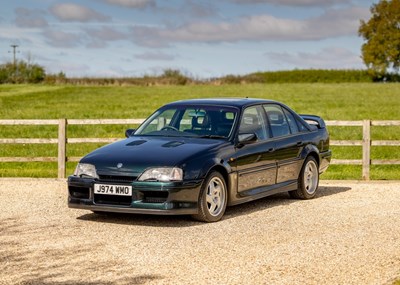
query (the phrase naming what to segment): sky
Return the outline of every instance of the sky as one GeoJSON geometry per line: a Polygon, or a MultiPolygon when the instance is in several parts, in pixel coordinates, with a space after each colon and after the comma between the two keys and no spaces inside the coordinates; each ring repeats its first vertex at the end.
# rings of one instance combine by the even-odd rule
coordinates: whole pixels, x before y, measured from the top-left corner
{"type": "Polygon", "coordinates": [[[240,75],[261,71],[304,69],[364,69],[361,54],[362,39],[358,35],[360,20],[369,20],[370,8],[378,0],[197,0],[88,0],[84,1],[26,0],[4,0],[0,9],[0,63],[13,62],[13,45],[18,45],[16,57],[44,66],[48,73],[64,72],[68,77],[131,77],[160,74],[167,69],[175,69],[193,78],[212,78],[231,74],[240,75]]]}

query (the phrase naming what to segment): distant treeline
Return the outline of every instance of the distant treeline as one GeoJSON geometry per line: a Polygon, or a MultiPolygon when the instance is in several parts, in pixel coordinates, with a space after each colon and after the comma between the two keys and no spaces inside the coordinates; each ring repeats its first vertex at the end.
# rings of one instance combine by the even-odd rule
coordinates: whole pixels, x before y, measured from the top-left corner
{"type": "Polygon", "coordinates": [[[67,77],[65,73],[61,72],[57,74],[46,74],[44,68],[36,64],[30,64],[19,60],[16,65],[9,63],[0,65],[0,84],[7,83],[33,83],[56,84],[89,85],[138,85],[143,86],[166,85],[179,85],[212,84],[216,85],[227,84],[241,84],[260,83],[264,84],[273,83],[345,83],[368,82],[400,82],[400,74],[396,73],[389,73],[381,77],[374,77],[366,70],[337,70],[309,69],[303,70],[299,69],[288,71],[280,71],[258,72],[245,75],[229,75],[216,78],[204,79],[195,79],[190,76],[184,74],[178,70],[170,69],[166,69],[162,74],[150,76],[146,75],[141,77],[107,78],[88,77],[72,78],[67,77]]]}
{"type": "Polygon", "coordinates": [[[313,69],[302,70],[280,71],[258,72],[245,75],[229,75],[217,78],[203,79],[194,79],[181,73],[179,70],[173,70],[167,69],[162,74],[157,76],[130,77],[120,78],[95,78],[91,77],[75,78],[67,78],[63,73],[61,77],[56,75],[46,77],[45,82],[49,84],[64,83],[78,85],[139,85],[143,86],[166,85],[179,85],[210,84],[219,85],[226,84],[273,83],[329,83],[384,82],[400,82],[400,76],[397,74],[388,74],[384,77],[380,78],[374,78],[365,70],[335,70],[313,69]]]}
{"type": "Polygon", "coordinates": [[[62,84],[85,85],[119,85],[117,86],[126,85],[153,86],[156,85],[179,85],[200,84],[201,81],[193,79],[188,76],[183,75],[179,70],[166,69],[161,75],[155,76],[157,75],[152,76],[146,75],[142,77],[121,77],[109,78],[87,77],[70,78],[66,77],[63,73],[61,74],[46,76],[44,82],[48,84],[62,84]]]}
{"type": "MultiPolygon", "coordinates": [[[[374,80],[368,73],[366,70],[334,70],[312,69],[307,70],[276,71],[266,72],[258,72],[236,78],[248,82],[273,83],[332,83],[355,82],[373,82],[374,80]]],[[[235,76],[228,76],[223,79],[228,80],[235,82],[235,76]]]]}
{"type": "Polygon", "coordinates": [[[281,71],[259,72],[241,76],[230,75],[220,78],[221,83],[232,83],[230,84],[239,83],[345,83],[368,82],[400,82],[400,74],[387,74],[383,77],[374,77],[366,70],[335,70],[313,69],[299,70],[295,70],[287,71],[281,71]]]}
{"type": "Polygon", "coordinates": [[[400,75],[396,74],[388,74],[384,77],[379,78],[375,78],[370,75],[367,70],[316,70],[318,69],[283,71],[259,72],[246,75],[229,75],[221,77],[208,79],[194,79],[181,73],[179,70],[168,70],[163,71],[163,74],[156,76],[130,77],[122,78],[95,78],[91,77],[77,78],[71,78],[55,76],[46,78],[45,82],[50,84],[65,83],[76,85],[139,85],[143,86],[166,85],[183,85],[206,84],[222,85],[223,84],[243,84],[260,83],[264,84],[273,83],[334,83],[391,82],[400,82],[400,75]]]}

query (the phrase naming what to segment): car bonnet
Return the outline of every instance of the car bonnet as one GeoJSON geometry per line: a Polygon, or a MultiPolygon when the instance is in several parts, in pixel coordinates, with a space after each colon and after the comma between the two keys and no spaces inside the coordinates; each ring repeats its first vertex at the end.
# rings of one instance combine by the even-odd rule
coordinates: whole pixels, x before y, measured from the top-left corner
{"type": "Polygon", "coordinates": [[[141,137],[133,137],[104,146],[94,151],[82,158],[81,163],[89,163],[95,165],[98,175],[138,176],[146,169],[153,167],[169,167],[180,166],[187,160],[194,156],[200,155],[226,142],[225,140],[197,138],[167,137],[158,137],[145,136],[141,137]]]}

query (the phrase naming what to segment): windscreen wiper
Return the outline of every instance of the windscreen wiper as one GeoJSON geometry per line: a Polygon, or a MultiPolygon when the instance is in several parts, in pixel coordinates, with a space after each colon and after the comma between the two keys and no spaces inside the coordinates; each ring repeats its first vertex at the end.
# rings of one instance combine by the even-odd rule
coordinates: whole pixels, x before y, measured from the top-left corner
{"type": "Polygon", "coordinates": [[[215,135],[203,135],[198,137],[203,138],[219,139],[226,139],[226,138],[225,136],[215,135]]]}

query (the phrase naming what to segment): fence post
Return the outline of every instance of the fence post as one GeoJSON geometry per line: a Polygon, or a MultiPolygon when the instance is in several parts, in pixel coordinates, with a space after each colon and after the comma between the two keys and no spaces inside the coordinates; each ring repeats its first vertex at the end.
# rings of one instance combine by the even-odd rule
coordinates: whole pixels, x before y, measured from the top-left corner
{"type": "Polygon", "coordinates": [[[371,120],[363,120],[363,130],[362,151],[362,179],[367,181],[370,180],[370,165],[371,161],[370,157],[371,145],[371,130],[370,132],[371,126],[371,120]]]}
{"type": "Polygon", "coordinates": [[[58,128],[58,178],[65,178],[66,172],[66,130],[67,120],[65,119],[59,119],[58,128]]]}

